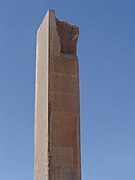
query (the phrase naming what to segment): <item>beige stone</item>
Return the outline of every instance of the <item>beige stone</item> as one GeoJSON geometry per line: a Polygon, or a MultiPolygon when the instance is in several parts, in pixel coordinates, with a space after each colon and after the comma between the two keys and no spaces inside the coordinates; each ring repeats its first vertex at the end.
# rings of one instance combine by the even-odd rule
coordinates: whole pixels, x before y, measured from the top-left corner
{"type": "Polygon", "coordinates": [[[35,114],[35,118],[34,157],[34,180],[81,180],[81,171],[80,148],[80,121],[79,86],[78,63],[78,59],[76,53],[76,47],[79,31],[78,27],[71,25],[67,22],[58,20],[55,16],[55,11],[49,10],[46,15],[38,31],[37,36],[36,70],[36,81],[35,114]]]}

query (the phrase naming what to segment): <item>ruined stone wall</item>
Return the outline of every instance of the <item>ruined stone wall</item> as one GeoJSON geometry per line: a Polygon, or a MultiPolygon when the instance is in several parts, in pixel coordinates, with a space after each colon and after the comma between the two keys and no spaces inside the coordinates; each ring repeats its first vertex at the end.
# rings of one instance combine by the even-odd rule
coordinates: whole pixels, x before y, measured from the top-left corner
{"type": "MultiPolygon", "coordinates": [[[[36,122],[35,134],[35,146],[37,158],[39,161],[42,159],[40,166],[35,165],[35,171],[37,175],[34,180],[81,180],[80,153],[80,115],[79,92],[78,59],[76,53],[76,46],[79,33],[79,29],[75,25],[71,25],[67,22],[58,20],[55,16],[55,12],[51,10],[48,13],[49,24],[48,41],[48,45],[47,54],[41,58],[38,52],[38,59],[40,58],[37,63],[37,68],[40,75],[43,71],[39,69],[38,65],[42,63],[45,74],[41,74],[42,77],[36,79],[47,77],[41,82],[45,84],[42,86],[37,85],[38,89],[44,86],[45,90],[43,93],[47,93],[46,97],[47,99],[46,104],[39,103],[36,107],[38,109],[35,122],[36,122]],[[42,176],[41,172],[43,168],[48,169],[48,177],[42,176]],[[41,145],[38,144],[42,142],[42,146],[45,153],[47,148],[48,158],[42,154],[41,145]],[[40,111],[45,108],[45,112],[41,115],[40,111]],[[38,137],[37,132],[41,132],[38,137]],[[37,127],[38,122],[41,126],[37,127]],[[42,132],[44,129],[46,133],[42,132]],[[43,163],[44,160],[48,162],[43,163]],[[44,159],[41,158],[43,155],[44,159]],[[43,165],[45,167],[40,167],[43,165]],[[46,168],[47,164],[48,168],[46,168]],[[37,170],[37,166],[39,169],[37,170]]],[[[41,91],[37,99],[43,95],[41,91]]],[[[40,50],[42,55],[42,47],[40,50]]],[[[42,24],[44,30],[44,27],[45,24],[42,24]]],[[[45,38],[42,36],[44,42],[45,38]]],[[[46,47],[43,45],[43,49],[46,47]]],[[[45,34],[41,32],[42,35],[45,34]]]]}

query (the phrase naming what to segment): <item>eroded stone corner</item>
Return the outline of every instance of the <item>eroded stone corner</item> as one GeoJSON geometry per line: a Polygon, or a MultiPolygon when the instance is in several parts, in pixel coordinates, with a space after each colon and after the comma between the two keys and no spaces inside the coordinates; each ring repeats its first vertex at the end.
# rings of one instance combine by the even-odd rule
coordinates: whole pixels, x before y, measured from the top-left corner
{"type": "Polygon", "coordinates": [[[77,26],[73,25],[70,24],[65,21],[59,20],[57,17],[56,19],[56,23],[58,34],[60,38],[61,49],[61,53],[71,54],[76,55],[77,53],[77,43],[79,35],[79,28],[77,26]]]}

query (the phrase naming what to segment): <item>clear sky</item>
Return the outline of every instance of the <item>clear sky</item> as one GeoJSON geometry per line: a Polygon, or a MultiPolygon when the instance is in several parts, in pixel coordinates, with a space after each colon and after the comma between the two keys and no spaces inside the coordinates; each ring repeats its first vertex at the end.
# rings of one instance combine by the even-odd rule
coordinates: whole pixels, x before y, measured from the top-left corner
{"type": "Polygon", "coordinates": [[[0,180],[33,180],[34,148],[33,150],[34,142],[34,93],[35,71],[35,60],[36,32],[45,14],[48,9],[55,9],[58,17],[67,21],[80,27],[80,35],[78,43],[78,54],[80,66],[80,84],[81,106],[81,127],[82,161],[82,180],[135,180],[135,1],[129,0],[0,0],[0,180]]]}

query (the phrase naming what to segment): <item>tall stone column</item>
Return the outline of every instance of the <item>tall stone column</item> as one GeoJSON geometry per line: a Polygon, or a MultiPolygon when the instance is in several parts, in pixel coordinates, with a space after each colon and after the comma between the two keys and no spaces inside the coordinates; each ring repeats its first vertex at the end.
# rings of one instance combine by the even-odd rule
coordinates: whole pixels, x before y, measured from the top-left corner
{"type": "Polygon", "coordinates": [[[81,180],[80,153],[80,115],[79,92],[78,59],[76,53],[76,47],[79,31],[78,27],[74,25],[70,25],[69,23],[60,20],[55,17],[55,10],[49,10],[46,15],[38,31],[37,36],[36,68],[36,83],[35,106],[35,113],[34,156],[34,180],[81,180]]]}

